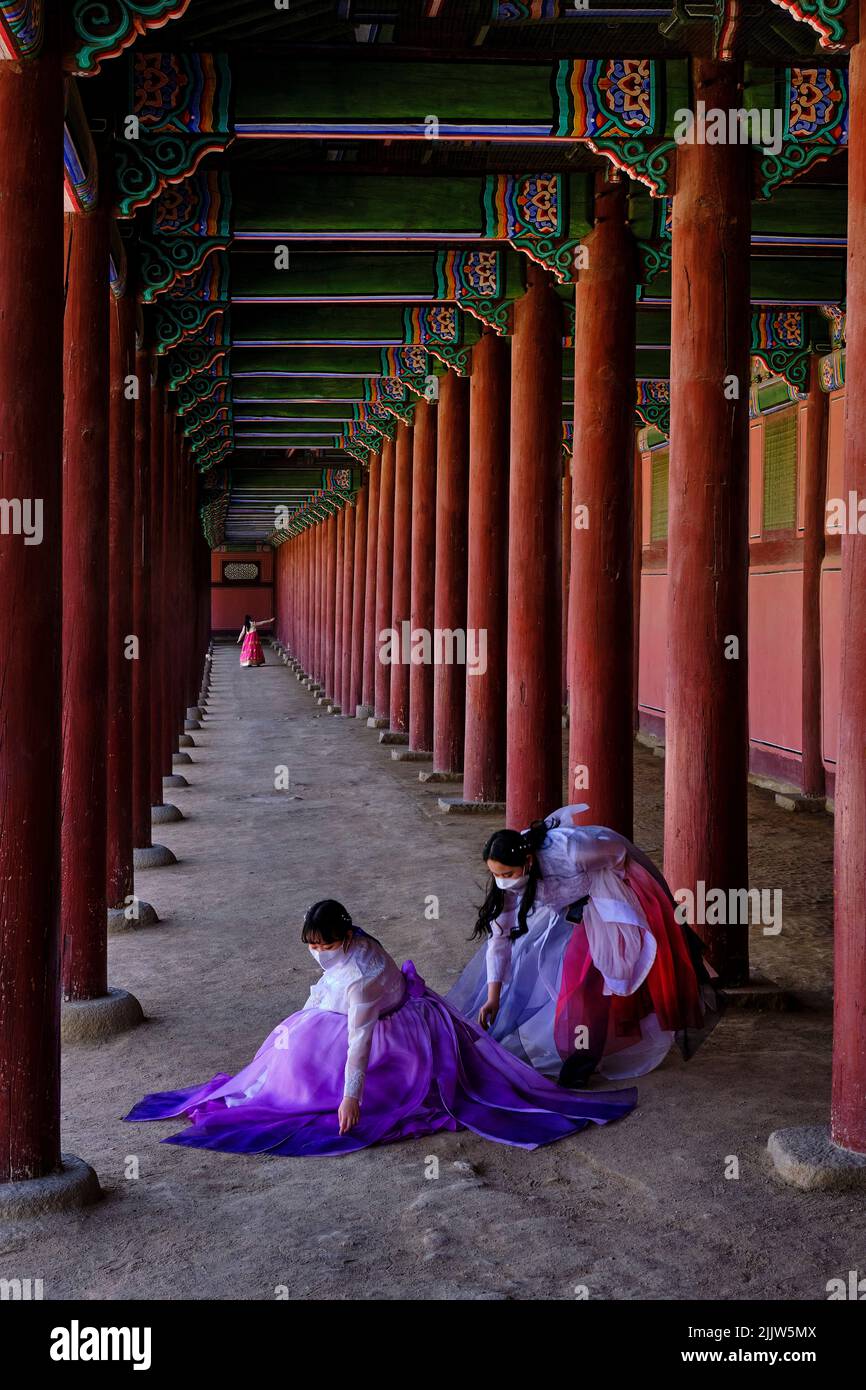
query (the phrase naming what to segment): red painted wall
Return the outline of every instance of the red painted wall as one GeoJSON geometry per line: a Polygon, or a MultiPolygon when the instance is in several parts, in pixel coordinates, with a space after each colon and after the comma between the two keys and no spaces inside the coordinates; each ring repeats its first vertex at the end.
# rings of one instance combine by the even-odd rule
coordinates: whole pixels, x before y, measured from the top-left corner
{"type": "MultiPolygon", "coordinates": [[[[764,419],[752,421],[750,433],[749,528],[753,551],[749,583],[749,699],[751,769],[799,784],[802,747],[802,517],[801,474],[798,469],[797,527],[777,544],[783,555],[777,557],[762,536],[763,460],[764,419]]],[[[643,567],[641,589],[639,677],[638,682],[641,728],[662,737],[664,732],[667,597],[666,542],[651,543],[651,453],[643,453],[643,567]]],[[[830,539],[822,575],[822,750],[831,781],[835,765],[839,706],[840,626],[841,592],[838,545],[830,539]]],[[[827,497],[842,496],[844,390],[832,394],[829,405],[827,497]]]]}
{"type": "Polygon", "coordinates": [[[223,547],[211,551],[211,628],[214,633],[238,632],[248,612],[256,621],[274,616],[274,551],[268,546],[260,550],[235,550],[223,547]],[[254,561],[260,565],[260,579],[258,584],[245,585],[227,584],[222,581],[223,565],[230,561],[254,561]]]}

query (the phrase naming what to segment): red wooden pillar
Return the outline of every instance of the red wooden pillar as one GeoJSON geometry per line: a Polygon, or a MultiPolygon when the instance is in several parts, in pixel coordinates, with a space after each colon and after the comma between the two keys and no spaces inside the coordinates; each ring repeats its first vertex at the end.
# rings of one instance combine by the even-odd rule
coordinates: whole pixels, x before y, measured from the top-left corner
{"type": "Polygon", "coordinates": [[[132,674],[129,640],[133,633],[132,544],[134,525],[134,407],[129,392],[130,378],[134,376],[135,322],[135,303],[130,295],[111,298],[110,315],[109,446],[109,534],[108,555],[109,577],[107,771],[108,794],[107,895],[109,908],[122,908],[133,891],[132,792],[132,674]]]}
{"type": "MultiPolygon", "coordinates": [[[[747,836],[748,696],[747,674],[749,293],[751,150],[738,144],[680,144],[673,215],[671,346],[671,428],[668,557],[669,561],[665,787],[665,873],[672,890],[745,888],[748,884],[747,836]]],[[[725,983],[740,985],[748,979],[748,925],[697,926],[708,945],[712,963],[725,983]]],[[[693,97],[711,109],[733,109],[741,104],[740,66],[693,59],[693,97]]]]}
{"type": "Polygon", "coordinates": [[[382,448],[379,493],[376,572],[374,716],[385,727],[390,716],[390,688],[391,666],[383,660],[382,634],[390,627],[393,569],[395,454],[395,441],[386,439],[382,448]]]}
{"type": "Polygon", "coordinates": [[[151,456],[150,479],[151,553],[150,578],[150,612],[149,625],[151,644],[150,744],[149,770],[151,811],[163,805],[162,771],[163,641],[163,513],[165,410],[165,395],[163,386],[154,378],[150,392],[150,440],[151,456]]]}
{"type": "Polygon", "coordinates": [[[571,527],[571,566],[569,612],[569,725],[568,802],[588,801],[587,823],[608,826],[631,839],[633,816],[633,524],[636,250],[628,224],[627,186],[624,181],[606,182],[598,175],[595,200],[595,226],[586,241],[587,263],[576,286],[574,351],[575,371],[572,496],[575,523],[571,527]]]}
{"type": "Polygon", "coordinates": [[[368,494],[364,634],[362,696],[360,715],[364,718],[374,715],[376,671],[378,663],[376,633],[378,524],[381,468],[381,455],[375,455],[370,459],[368,494]]]}
{"type": "Polygon", "coordinates": [[[334,518],[336,538],[335,555],[335,584],[333,639],[334,647],[332,697],[335,707],[339,707],[342,693],[342,645],[344,552],[345,542],[345,507],[341,507],[334,518]]]}
{"type": "Polygon", "coordinates": [[[572,461],[570,457],[565,460],[561,485],[561,634],[562,703],[564,712],[568,707],[569,633],[569,615],[571,560],[572,500],[572,461]]]}
{"type": "Polygon", "coordinates": [[[434,772],[456,773],[463,769],[466,686],[465,664],[459,660],[460,653],[451,649],[450,633],[466,633],[469,438],[469,381],[449,371],[440,379],[438,414],[434,620],[435,631],[443,635],[443,650],[437,654],[434,639],[434,698],[433,767],[434,772]]]}
{"type": "Polygon", "coordinates": [[[150,457],[151,453],[150,354],[143,346],[138,346],[135,365],[138,395],[134,408],[134,521],[133,544],[133,630],[138,640],[138,655],[132,666],[133,754],[133,849],[151,848],[150,747],[151,663],[150,590],[152,559],[150,515],[150,457]]]}
{"type": "Polygon", "coordinates": [[[317,667],[317,681],[324,691],[327,683],[327,646],[325,626],[326,619],[327,563],[328,558],[327,537],[327,523],[323,521],[317,525],[318,556],[317,561],[317,609],[316,613],[317,667]]]}
{"type": "Polygon", "coordinates": [[[106,872],[107,795],[105,733],[107,704],[108,548],[109,214],[102,207],[89,216],[65,216],[67,289],[64,326],[63,536],[63,740],[61,846],[62,874],[61,919],[63,995],[68,999],[94,998],[107,992],[106,872]]]}
{"type": "Polygon", "coordinates": [[[510,357],[508,340],[487,332],[473,348],[470,393],[467,643],[472,642],[479,670],[467,666],[464,795],[466,802],[502,802],[505,794],[506,731],[505,722],[506,680],[510,357]]]}
{"type": "Polygon", "coordinates": [[[636,735],[640,728],[639,681],[641,605],[643,560],[643,472],[642,457],[637,442],[637,432],[633,430],[633,508],[634,516],[632,557],[633,587],[633,677],[632,688],[633,730],[636,735]]]}
{"type": "Polygon", "coordinates": [[[367,511],[369,483],[365,483],[357,495],[356,503],[352,600],[351,672],[348,702],[342,713],[349,717],[356,717],[362,699],[365,601],[367,549],[367,511]]]}
{"type": "Polygon", "coordinates": [[[308,675],[310,671],[309,640],[310,568],[310,556],[311,534],[310,529],[305,529],[300,533],[302,587],[301,594],[301,632],[299,649],[296,654],[303,670],[308,675]]]}
{"type": "Polygon", "coordinates": [[[161,681],[162,689],[160,731],[160,764],[163,778],[172,775],[172,763],[174,718],[172,672],[173,571],[175,478],[176,474],[175,439],[175,417],[167,407],[164,417],[163,431],[162,545],[161,620],[161,681]]]}
{"type": "Polygon", "coordinates": [[[25,544],[25,533],[0,533],[0,803],[6,812],[0,850],[0,1182],[36,1178],[51,1172],[59,1164],[59,988],[58,896],[60,875],[61,655],[61,549],[60,544],[63,426],[63,213],[59,155],[63,140],[63,88],[59,56],[52,50],[28,62],[0,61],[0,205],[4,213],[0,240],[0,303],[3,315],[0,356],[0,496],[29,505],[34,539],[41,505],[43,543],[25,544]]]}
{"type": "Polygon", "coordinates": [[[528,292],[516,302],[512,345],[511,458],[509,502],[507,696],[507,772],[506,817],[509,827],[522,828],[561,805],[562,787],[560,563],[561,495],[562,308],[545,271],[530,266],[528,292]]]}
{"type": "MultiPolygon", "coordinates": [[[[422,399],[415,406],[413,437],[411,600],[411,625],[413,631],[432,634],[434,623],[435,579],[437,422],[437,406],[433,403],[422,399]]],[[[412,663],[410,670],[409,746],[412,751],[433,753],[433,685],[434,669],[432,661],[412,663]]]]}
{"type": "Polygon", "coordinates": [[[391,666],[389,720],[392,732],[408,733],[410,693],[410,662],[403,662],[403,623],[410,623],[411,587],[412,507],[412,470],[413,436],[412,427],[400,420],[397,427],[395,459],[392,590],[390,625],[396,634],[399,647],[395,655],[400,658],[391,666]]]}
{"type": "MultiPolygon", "coordinates": [[[[835,1144],[866,1154],[866,938],[863,926],[862,896],[866,873],[866,627],[862,601],[866,591],[866,533],[850,527],[841,542],[842,576],[842,654],[838,759],[835,790],[835,950],[834,1031],[831,1135],[835,1144]]],[[[866,272],[862,251],[866,241],[866,0],[860,0],[860,40],[852,49],[849,79],[851,111],[848,164],[847,334],[844,496],[866,497],[866,272]]]]}
{"type": "Polygon", "coordinates": [[[325,677],[324,681],[325,693],[330,699],[334,699],[335,615],[337,554],[337,517],[331,514],[325,525],[326,560],[324,617],[325,629],[325,677]]]}
{"type": "Polygon", "coordinates": [[[809,390],[806,405],[800,416],[804,431],[802,462],[803,472],[803,566],[802,633],[803,668],[802,677],[802,790],[805,796],[824,797],[826,789],[822,748],[821,649],[821,573],[825,550],[828,395],[821,389],[819,358],[814,354],[810,360],[809,390]]]}
{"type": "Polygon", "coordinates": [[[353,601],[355,534],[357,511],[357,498],[354,503],[346,505],[344,520],[343,581],[342,602],[342,623],[341,686],[338,696],[342,714],[354,717],[355,707],[352,700],[353,601]]]}

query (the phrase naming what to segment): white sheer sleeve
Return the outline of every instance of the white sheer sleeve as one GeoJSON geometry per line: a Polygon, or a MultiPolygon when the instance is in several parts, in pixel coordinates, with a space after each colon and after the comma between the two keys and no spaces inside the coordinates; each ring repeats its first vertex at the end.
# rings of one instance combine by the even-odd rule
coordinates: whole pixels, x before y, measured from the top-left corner
{"type": "Polygon", "coordinates": [[[512,945],[511,932],[516,924],[517,909],[500,913],[499,917],[491,921],[491,933],[486,950],[487,983],[504,983],[508,980],[511,970],[512,945]]]}
{"type": "Polygon", "coordinates": [[[347,990],[348,1014],[348,1048],[343,1095],[361,1101],[374,1030],[384,1004],[387,1004],[387,988],[384,970],[373,974],[366,975],[350,984],[347,990]]]}

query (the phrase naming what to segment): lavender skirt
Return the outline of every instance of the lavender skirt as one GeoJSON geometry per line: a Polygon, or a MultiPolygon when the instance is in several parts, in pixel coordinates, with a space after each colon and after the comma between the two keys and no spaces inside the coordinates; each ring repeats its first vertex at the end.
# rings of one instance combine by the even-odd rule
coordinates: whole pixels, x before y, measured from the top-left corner
{"type": "Polygon", "coordinates": [[[347,1045],[347,1016],[314,1008],[291,1015],[268,1036],[251,1062],[234,1077],[219,1074],[203,1085],[145,1096],[125,1118],[131,1122],[185,1117],[190,1126],[162,1142],[234,1153],[266,1153],[290,1156],[340,1155],[374,1145],[464,1128],[495,1142],[533,1149],[582,1130],[588,1123],[605,1124],[629,1114],[637,1102],[636,1090],[581,1092],[562,1089],[521,1062],[426,986],[410,960],[403,965],[408,990],[403,1005],[378,1021],[374,1031],[359,1125],[340,1137],[336,1111],[342,1098],[347,1045]]]}

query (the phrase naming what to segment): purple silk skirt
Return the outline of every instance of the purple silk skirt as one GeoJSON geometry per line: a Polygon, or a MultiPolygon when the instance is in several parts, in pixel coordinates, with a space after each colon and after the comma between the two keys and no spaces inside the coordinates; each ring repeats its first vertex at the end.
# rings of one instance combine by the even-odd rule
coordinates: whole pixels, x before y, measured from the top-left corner
{"type": "Polygon", "coordinates": [[[627,1115],[637,1103],[636,1090],[579,1092],[560,1088],[520,1061],[426,986],[410,960],[403,967],[408,989],[402,1006],[378,1020],[374,1030],[359,1125],[340,1137],[336,1112],[342,1099],[348,1043],[346,1015],[313,1008],[292,1014],[269,1035],[251,1062],[233,1077],[220,1073],[203,1085],[145,1096],[125,1118],[131,1122],[185,1117],[190,1126],[162,1142],[236,1153],[265,1153],[292,1156],[342,1155],[368,1146],[465,1128],[495,1142],[533,1149],[582,1130],[588,1123],[605,1124],[627,1115]]]}

